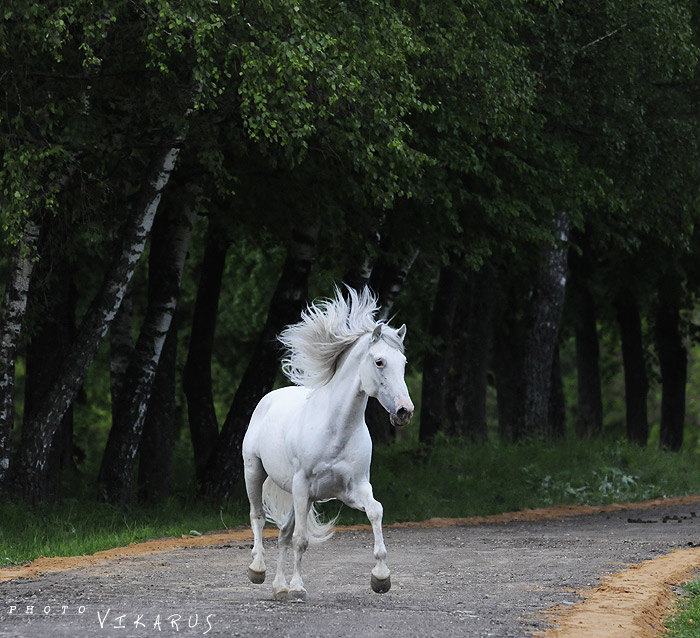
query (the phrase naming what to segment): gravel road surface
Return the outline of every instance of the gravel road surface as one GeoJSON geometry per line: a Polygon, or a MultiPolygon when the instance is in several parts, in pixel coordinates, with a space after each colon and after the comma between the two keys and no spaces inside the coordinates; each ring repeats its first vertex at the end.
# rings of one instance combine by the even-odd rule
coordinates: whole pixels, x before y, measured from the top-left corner
{"type": "Polygon", "coordinates": [[[359,530],[339,532],[326,544],[309,548],[304,558],[304,578],[308,593],[308,602],[273,602],[271,586],[277,552],[274,540],[267,540],[268,582],[255,586],[246,579],[251,545],[245,541],[207,547],[179,548],[138,557],[110,560],[81,568],[0,583],[0,637],[151,636],[362,636],[528,636],[552,627],[551,609],[556,606],[570,607],[580,600],[578,592],[597,586],[606,575],[678,549],[700,545],[700,501],[691,504],[612,512],[547,520],[426,528],[391,528],[384,530],[393,588],[381,596],[370,591],[370,570],[373,564],[371,531],[359,530]]]}

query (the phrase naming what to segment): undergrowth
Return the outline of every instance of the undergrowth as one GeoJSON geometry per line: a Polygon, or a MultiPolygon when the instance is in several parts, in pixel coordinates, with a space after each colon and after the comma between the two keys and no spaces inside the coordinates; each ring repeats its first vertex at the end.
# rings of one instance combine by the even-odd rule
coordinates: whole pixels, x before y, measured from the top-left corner
{"type": "MultiPolygon", "coordinates": [[[[477,444],[439,437],[430,449],[412,443],[398,443],[375,448],[372,466],[372,481],[376,498],[384,504],[384,522],[420,520],[436,517],[461,517],[491,514],[559,504],[601,504],[700,493],[700,466],[695,452],[672,453],[620,443],[574,440],[551,444],[536,442],[525,444],[477,444]]],[[[223,505],[195,498],[191,486],[159,504],[121,509],[96,501],[94,494],[87,493],[58,503],[31,507],[17,503],[0,503],[0,564],[22,563],[40,556],[77,555],[148,539],[225,529],[248,524],[248,505],[243,488],[240,483],[232,500],[223,505]]],[[[340,523],[366,522],[365,515],[332,501],[322,506],[330,516],[340,511],[340,523]]],[[[179,476],[186,475],[192,468],[178,467],[179,476]]],[[[179,457],[177,463],[181,465],[188,461],[179,457]]]]}
{"type": "MultiPolygon", "coordinates": [[[[372,467],[372,480],[376,497],[384,504],[385,521],[419,520],[434,517],[460,517],[491,514],[559,504],[577,504],[600,505],[614,502],[639,501],[700,492],[700,465],[694,452],[674,453],[617,442],[574,440],[550,444],[535,442],[527,444],[476,444],[439,437],[430,450],[398,444],[375,451],[372,467]]],[[[344,507],[341,519],[361,520],[362,515],[352,514],[344,507]]]]}

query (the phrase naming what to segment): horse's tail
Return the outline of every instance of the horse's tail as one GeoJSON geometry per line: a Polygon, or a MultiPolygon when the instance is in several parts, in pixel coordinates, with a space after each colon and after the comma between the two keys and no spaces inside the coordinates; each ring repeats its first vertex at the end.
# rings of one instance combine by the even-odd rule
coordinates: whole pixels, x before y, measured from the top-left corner
{"type": "MultiPolygon", "coordinates": [[[[263,484],[263,509],[267,520],[275,524],[279,528],[286,523],[293,508],[293,499],[291,493],[284,490],[268,477],[263,484]]],[[[333,535],[338,516],[328,521],[324,521],[316,509],[312,504],[307,519],[307,528],[310,544],[318,544],[326,541],[333,535]]]]}

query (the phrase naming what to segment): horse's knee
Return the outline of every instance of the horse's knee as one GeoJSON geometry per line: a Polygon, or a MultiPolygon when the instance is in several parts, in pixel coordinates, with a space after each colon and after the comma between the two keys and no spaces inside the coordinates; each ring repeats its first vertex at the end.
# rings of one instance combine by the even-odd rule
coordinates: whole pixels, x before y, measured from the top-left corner
{"type": "Polygon", "coordinates": [[[383,514],[383,507],[381,503],[375,500],[372,500],[367,504],[365,508],[367,516],[370,521],[381,521],[383,514]]]}
{"type": "Polygon", "coordinates": [[[293,539],[293,546],[295,551],[299,553],[304,553],[307,549],[309,544],[309,540],[308,535],[304,534],[294,534],[293,539]]]}
{"type": "Polygon", "coordinates": [[[264,513],[261,504],[255,503],[251,503],[249,512],[251,519],[257,519],[264,518],[264,513]]]}

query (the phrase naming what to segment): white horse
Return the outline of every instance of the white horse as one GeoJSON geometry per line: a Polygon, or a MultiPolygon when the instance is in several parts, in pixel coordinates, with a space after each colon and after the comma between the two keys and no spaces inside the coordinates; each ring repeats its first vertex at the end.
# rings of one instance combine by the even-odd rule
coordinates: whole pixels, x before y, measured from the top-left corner
{"type": "Polygon", "coordinates": [[[372,444],[364,418],[368,396],[376,397],[389,413],[391,422],[397,426],[408,424],[414,409],[404,379],[405,361],[403,343],[407,328],[403,325],[397,330],[374,320],[378,303],[366,287],[360,294],[348,288],[349,302],[336,290],[336,298],[309,305],[299,323],[287,327],[278,338],[288,350],[282,366],[285,374],[296,385],[275,390],[264,396],[253,413],[242,447],[246,488],[250,504],[250,516],[254,542],[248,576],[253,583],[263,583],[266,571],[262,535],[266,517],[279,527],[279,552],[273,590],[275,599],[306,600],[300,562],[310,540],[320,542],[331,536],[334,522],[320,524],[313,502],[335,498],[351,507],[365,511],[372,525],[376,564],[371,573],[371,587],[375,592],[384,593],[390,589],[390,572],[385,562],[386,552],[381,526],[383,507],[374,497],[369,478],[372,444]],[[291,543],[294,555],[293,575],[288,585],[285,572],[286,555],[291,543]]]}

